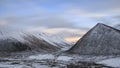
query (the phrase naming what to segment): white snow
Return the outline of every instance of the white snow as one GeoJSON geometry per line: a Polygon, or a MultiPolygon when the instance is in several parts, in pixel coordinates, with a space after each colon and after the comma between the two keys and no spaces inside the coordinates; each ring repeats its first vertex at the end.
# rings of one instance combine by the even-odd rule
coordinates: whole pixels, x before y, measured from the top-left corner
{"type": "Polygon", "coordinates": [[[0,68],[31,68],[29,66],[23,65],[18,64],[20,65],[13,65],[2,63],[4,64],[0,64],[0,68]]]}
{"type": "Polygon", "coordinates": [[[120,67],[120,57],[118,58],[114,58],[103,60],[97,63],[108,65],[107,66],[117,67],[120,67]]]}
{"type": "MultiPolygon", "coordinates": [[[[55,56],[51,54],[39,54],[41,55],[36,55],[35,57],[35,55],[27,57],[30,59],[35,59],[39,60],[48,59],[55,59],[55,56]]],[[[65,56],[60,56],[55,60],[62,61],[69,61],[73,59],[73,57],[65,56]]]]}
{"type": "Polygon", "coordinates": [[[36,37],[40,39],[42,39],[51,44],[55,46],[63,48],[66,47],[68,49],[67,47],[70,47],[68,46],[73,44],[71,43],[70,43],[64,40],[64,38],[62,36],[49,34],[40,32],[36,33],[27,32],[19,31],[8,32],[10,31],[6,32],[8,31],[0,31],[0,39],[4,39],[2,40],[6,39],[10,39],[8,38],[13,39],[13,38],[21,42],[26,42],[26,40],[22,37],[25,36],[30,35],[34,35],[36,37]]]}
{"type": "Polygon", "coordinates": [[[67,56],[59,56],[57,59],[57,60],[68,61],[72,60],[74,58],[67,56]]]}
{"type": "Polygon", "coordinates": [[[42,39],[53,45],[59,47],[63,47],[63,48],[67,47],[65,48],[69,47],[71,47],[69,46],[73,44],[72,43],[65,41],[63,37],[58,35],[54,35],[45,33],[40,32],[42,33],[38,32],[40,33],[30,33],[40,39],[42,39]]]}
{"type": "Polygon", "coordinates": [[[36,68],[51,68],[49,66],[45,65],[36,64],[32,64],[33,67],[36,68]]]}
{"type": "Polygon", "coordinates": [[[32,59],[36,59],[40,60],[45,59],[54,59],[55,58],[54,55],[50,54],[42,54],[44,55],[41,54],[39,55],[30,56],[27,58],[32,59]]]}

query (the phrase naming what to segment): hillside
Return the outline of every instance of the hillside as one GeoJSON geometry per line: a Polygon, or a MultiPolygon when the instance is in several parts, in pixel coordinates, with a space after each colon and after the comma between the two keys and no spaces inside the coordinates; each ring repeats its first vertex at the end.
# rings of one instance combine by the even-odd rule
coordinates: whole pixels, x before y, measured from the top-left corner
{"type": "Polygon", "coordinates": [[[116,29],[111,27],[104,24],[99,23],[89,31],[79,40],[78,41],[74,46],[67,51],[69,53],[77,54],[82,55],[116,55],[120,54],[120,44],[119,46],[120,42],[120,31],[116,29]]]}

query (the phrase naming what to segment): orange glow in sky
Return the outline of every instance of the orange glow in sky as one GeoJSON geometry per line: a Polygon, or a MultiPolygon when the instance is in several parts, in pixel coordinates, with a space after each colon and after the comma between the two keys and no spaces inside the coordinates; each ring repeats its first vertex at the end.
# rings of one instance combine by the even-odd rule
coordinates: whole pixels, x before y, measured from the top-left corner
{"type": "Polygon", "coordinates": [[[82,37],[69,37],[65,38],[66,41],[71,42],[76,42],[82,37]]]}

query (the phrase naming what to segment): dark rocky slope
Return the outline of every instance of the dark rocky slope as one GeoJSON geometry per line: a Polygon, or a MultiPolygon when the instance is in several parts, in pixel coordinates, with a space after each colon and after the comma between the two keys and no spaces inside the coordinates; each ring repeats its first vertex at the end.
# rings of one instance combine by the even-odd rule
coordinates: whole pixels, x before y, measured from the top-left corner
{"type": "Polygon", "coordinates": [[[21,51],[30,50],[32,48],[28,47],[28,45],[21,42],[13,38],[9,39],[11,38],[8,39],[3,39],[5,40],[1,39],[0,42],[0,52],[16,52],[21,51]]]}

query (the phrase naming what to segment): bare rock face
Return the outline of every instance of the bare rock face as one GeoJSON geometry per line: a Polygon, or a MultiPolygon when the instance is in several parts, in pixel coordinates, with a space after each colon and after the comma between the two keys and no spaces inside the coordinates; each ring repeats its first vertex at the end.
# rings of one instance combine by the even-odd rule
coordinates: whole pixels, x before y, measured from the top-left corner
{"type": "Polygon", "coordinates": [[[120,54],[120,31],[116,29],[106,25],[99,23],[97,25],[90,30],[79,40],[78,41],[74,46],[67,51],[69,53],[77,54],[82,55],[116,55],[120,54]]]}

